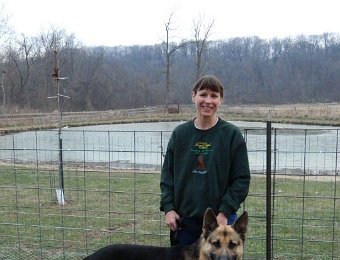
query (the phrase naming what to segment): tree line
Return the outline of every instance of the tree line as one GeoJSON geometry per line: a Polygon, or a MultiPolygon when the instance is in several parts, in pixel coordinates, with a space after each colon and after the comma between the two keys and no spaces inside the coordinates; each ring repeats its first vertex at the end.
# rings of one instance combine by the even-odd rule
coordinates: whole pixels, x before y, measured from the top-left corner
{"type": "Polygon", "coordinates": [[[49,112],[57,109],[56,100],[52,98],[57,94],[56,79],[53,75],[57,58],[60,93],[70,98],[63,98],[63,111],[72,111],[108,110],[170,104],[191,104],[191,91],[194,81],[202,74],[214,74],[222,80],[225,86],[225,98],[227,104],[273,104],[319,102],[340,102],[340,46],[339,35],[334,33],[325,33],[321,35],[302,35],[295,37],[264,39],[257,37],[242,37],[210,42],[208,38],[212,24],[200,37],[198,27],[196,27],[195,39],[176,43],[169,40],[153,45],[117,46],[112,47],[104,46],[88,47],[81,44],[73,34],[69,34],[65,31],[53,28],[35,37],[28,37],[22,35],[16,39],[15,44],[11,42],[2,46],[0,67],[2,72],[0,98],[3,111],[9,111],[13,108],[49,112]]]}

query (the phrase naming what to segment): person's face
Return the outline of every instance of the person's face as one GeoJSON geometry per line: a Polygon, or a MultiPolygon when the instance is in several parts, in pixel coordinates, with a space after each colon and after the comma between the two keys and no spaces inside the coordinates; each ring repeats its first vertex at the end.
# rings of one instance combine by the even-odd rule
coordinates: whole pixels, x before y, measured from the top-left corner
{"type": "Polygon", "coordinates": [[[195,104],[196,110],[198,114],[198,115],[205,116],[211,116],[215,115],[217,111],[223,100],[223,99],[218,92],[214,92],[210,90],[206,89],[202,89],[202,90],[197,91],[196,95],[193,91],[192,95],[192,99],[195,104]]]}

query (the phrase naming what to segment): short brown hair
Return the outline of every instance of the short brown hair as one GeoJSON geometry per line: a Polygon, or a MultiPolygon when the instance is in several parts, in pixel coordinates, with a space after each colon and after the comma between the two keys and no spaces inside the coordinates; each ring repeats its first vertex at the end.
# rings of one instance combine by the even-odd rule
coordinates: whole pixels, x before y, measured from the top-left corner
{"type": "Polygon", "coordinates": [[[193,91],[195,94],[199,91],[205,89],[206,89],[210,90],[214,92],[218,92],[223,99],[223,85],[221,81],[215,76],[211,75],[205,75],[196,81],[193,86],[193,91]]]}

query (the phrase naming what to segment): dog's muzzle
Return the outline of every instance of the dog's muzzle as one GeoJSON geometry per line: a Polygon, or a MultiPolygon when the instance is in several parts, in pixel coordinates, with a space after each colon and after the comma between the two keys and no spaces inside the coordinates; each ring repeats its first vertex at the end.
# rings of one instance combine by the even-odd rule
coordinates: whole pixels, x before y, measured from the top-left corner
{"type": "Polygon", "coordinates": [[[235,256],[225,256],[227,255],[217,256],[216,254],[212,253],[210,253],[210,259],[213,260],[235,260],[238,258],[235,256]]]}

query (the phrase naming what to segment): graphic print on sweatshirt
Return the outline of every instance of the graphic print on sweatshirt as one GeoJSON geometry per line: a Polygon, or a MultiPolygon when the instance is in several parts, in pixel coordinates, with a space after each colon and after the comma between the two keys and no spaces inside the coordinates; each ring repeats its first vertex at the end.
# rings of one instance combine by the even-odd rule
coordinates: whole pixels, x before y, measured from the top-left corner
{"type": "Polygon", "coordinates": [[[205,163],[205,157],[211,150],[211,144],[204,141],[200,141],[195,143],[193,148],[192,151],[197,157],[197,160],[195,168],[192,171],[192,173],[197,174],[206,174],[207,172],[206,166],[205,163]]]}

